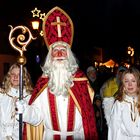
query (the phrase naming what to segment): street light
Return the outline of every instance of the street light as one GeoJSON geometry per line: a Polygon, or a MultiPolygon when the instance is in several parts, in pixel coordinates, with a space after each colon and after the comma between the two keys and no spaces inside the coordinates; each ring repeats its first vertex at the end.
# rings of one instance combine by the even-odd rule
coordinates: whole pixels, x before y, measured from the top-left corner
{"type": "Polygon", "coordinates": [[[33,21],[31,21],[32,27],[34,30],[38,30],[39,28],[39,23],[40,25],[39,21],[35,20],[33,21]]]}
{"type": "Polygon", "coordinates": [[[134,56],[134,48],[133,48],[129,46],[128,49],[128,55],[133,56],[134,56]]]}
{"type": "Polygon", "coordinates": [[[33,30],[37,30],[39,34],[38,38],[39,36],[43,36],[43,34],[42,30],[39,29],[42,27],[40,27],[42,23],[42,22],[44,19],[46,14],[45,13],[41,13],[41,10],[38,10],[38,8],[36,6],[35,9],[31,11],[32,15],[32,17],[35,19],[32,21],[31,22],[33,30]]]}
{"type": "Polygon", "coordinates": [[[42,52],[39,51],[41,51],[41,47],[45,46],[44,45],[43,34],[42,27],[42,23],[44,19],[46,14],[44,13],[36,7],[32,10],[31,11],[32,15],[32,19],[30,23],[31,25],[32,31],[34,36],[38,38],[37,39],[35,45],[36,46],[40,46],[35,48],[38,49],[38,50],[35,56],[36,60],[36,63],[40,64],[40,59],[41,61],[40,55],[42,58],[42,52]]]}
{"type": "Polygon", "coordinates": [[[134,64],[134,47],[133,49],[130,45],[129,47],[128,45],[127,52],[130,58],[131,64],[134,64]]]}

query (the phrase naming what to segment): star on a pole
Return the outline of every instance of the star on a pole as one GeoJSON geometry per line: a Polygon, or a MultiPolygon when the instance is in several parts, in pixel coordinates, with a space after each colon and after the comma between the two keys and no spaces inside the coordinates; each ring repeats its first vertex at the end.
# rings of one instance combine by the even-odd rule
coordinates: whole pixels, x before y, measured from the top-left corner
{"type": "Polygon", "coordinates": [[[43,15],[41,12],[40,17],[40,18],[43,22],[46,14],[44,12],[43,15]]]}
{"type": "Polygon", "coordinates": [[[33,13],[33,17],[39,17],[39,12],[40,14],[41,10],[38,10],[36,6],[35,9],[31,11],[33,13]]]}
{"type": "Polygon", "coordinates": [[[40,33],[41,36],[45,35],[43,34],[43,30],[41,30],[40,33]]]}

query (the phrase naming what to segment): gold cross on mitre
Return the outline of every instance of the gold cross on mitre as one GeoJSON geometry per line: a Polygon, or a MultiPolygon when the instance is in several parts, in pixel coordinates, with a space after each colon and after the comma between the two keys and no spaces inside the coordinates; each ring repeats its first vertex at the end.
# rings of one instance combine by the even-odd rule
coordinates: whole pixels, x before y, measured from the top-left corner
{"type": "Polygon", "coordinates": [[[58,15],[56,18],[56,22],[51,23],[51,25],[57,25],[58,35],[58,37],[62,37],[61,30],[61,26],[66,26],[66,23],[60,21],[60,17],[58,15]]]}

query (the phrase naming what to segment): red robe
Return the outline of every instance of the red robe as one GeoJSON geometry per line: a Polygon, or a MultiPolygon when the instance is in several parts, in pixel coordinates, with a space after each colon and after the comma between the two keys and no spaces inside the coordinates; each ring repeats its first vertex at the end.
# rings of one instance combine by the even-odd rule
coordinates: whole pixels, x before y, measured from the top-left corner
{"type": "MultiPolygon", "coordinates": [[[[94,111],[92,104],[93,96],[94,92],[93,91],[90,87],[89,83],[87,79],[82,71],[78,70],[75,74],[74,79],[74,85],[73,87],[69,89],[69,93],[72,97],[75,104],[79,110],[81,114],[82,118],[83,126],[84,128],[85,140],[98,140],[98,137],[96,127],[94,111]]],[[[46,78],[40,77],[34,89],[33,93],[29,102],[30,106],[34,101],[41,93],[47,86],[48,82],[48,78],[46,78]]],[[[26,134],[29,130],[24,129],[23,138],[25,140],[29,140],[29,138],[27,138],[26,134]]],[[[39,135],[40,139],[41,140],[42,138],[42,133],[40,134],[37,133],[39,132],[33,132],[38,135],[39,135]]],[[[30,136],[30,138],[31,140],[35,140],[32,136],[30,136]]],[[[35,139],[37,140],[39,140],[39,138],[38,138],[35,139]]],[[[31,133],[32,132],[29,132],[30,134],[31,135],[31,133]]],[[[43,130],[42,127],[41,129],[43,130]]],[[[31,131],[31,127],[30,129],[31,131]]]]}

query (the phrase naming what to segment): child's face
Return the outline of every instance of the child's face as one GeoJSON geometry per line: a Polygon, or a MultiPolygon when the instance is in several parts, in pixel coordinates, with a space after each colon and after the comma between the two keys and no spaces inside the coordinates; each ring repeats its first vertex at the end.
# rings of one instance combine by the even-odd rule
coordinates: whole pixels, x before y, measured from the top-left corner
{"type": "Polygon", "coordinates": [[[10,79],[11,85],[14,87],[18,87],[19,85],[19,75],[20,69],[18,68],[13,68],[11,72],[10,79]]]}
{"type": "Polygon", "coordinates": [[[123,81],[125,92],[126,93],[130,96],[132,96],[136,95],[137,91],[137,82],[136,78],[133,74],[129,73],[127,73],[124,77],[123,81]]]}
{"type": "Polygon", "coordinates": [[[96,106],[100,107],[101,105],[101,100],[100,99],[96,99],[95,103],[96,105],[96,106]]]}

